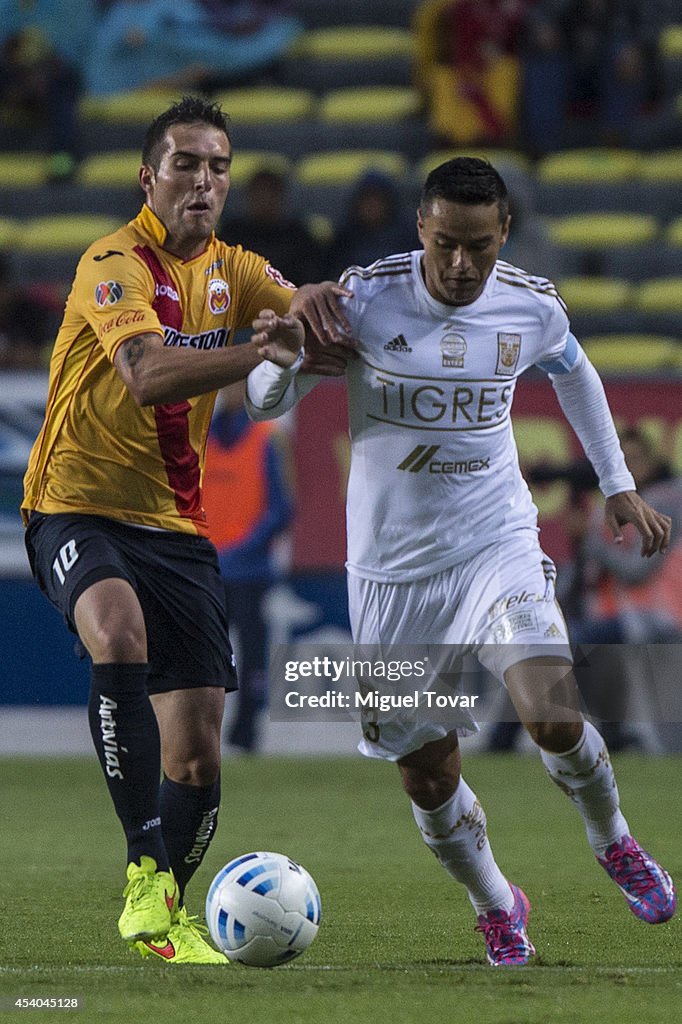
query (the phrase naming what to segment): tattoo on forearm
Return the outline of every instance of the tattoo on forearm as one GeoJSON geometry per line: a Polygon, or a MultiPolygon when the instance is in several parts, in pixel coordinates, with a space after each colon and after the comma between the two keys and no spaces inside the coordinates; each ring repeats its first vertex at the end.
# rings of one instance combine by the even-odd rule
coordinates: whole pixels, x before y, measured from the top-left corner
{"type": "Polygon", "coordinates": [[[144,355],[144,350],[145,342],[143,338],[138,336],[131,339],[124,344],[125,356],[125,360],[130,367],[134,367],[144,355]]]}

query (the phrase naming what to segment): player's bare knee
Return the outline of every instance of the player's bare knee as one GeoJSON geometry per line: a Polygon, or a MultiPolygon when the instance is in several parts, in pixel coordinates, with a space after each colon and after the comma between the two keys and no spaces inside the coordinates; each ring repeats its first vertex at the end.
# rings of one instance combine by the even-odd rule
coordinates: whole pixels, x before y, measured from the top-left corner
{"type": "Polygon", "coordinates": [[[212,785],[218,777],[220,772],[220,756],[213,756],[208,754],[180,758],[176,757],[164,763],[164,774],[175,782],[187,785],[203,787],[212,785]]]}
{"type": "Polygon", "coordinates": [[[141,663],[147,661],[147,651],[146,636],[143,630],[126,623],[114,622],[101,622],[90,627],[86,635],[81,634],[81,639],[95,663],[141,663]]]}
{"type": "Polygon", "coordinates": [[[542,749],[554,753],[559,753],[569,750],[577,744],[583,731],[583,721],[581,719],[576,721],[554,722],[544,722],[526,723],[526,727],[533,741],[542,749]]]}

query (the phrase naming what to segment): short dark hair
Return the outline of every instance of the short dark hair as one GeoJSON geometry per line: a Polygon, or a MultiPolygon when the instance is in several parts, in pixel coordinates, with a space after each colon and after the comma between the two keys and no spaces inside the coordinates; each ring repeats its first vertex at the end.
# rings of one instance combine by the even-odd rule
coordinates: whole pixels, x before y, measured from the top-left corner
{"type": "Polygon", "coordinates": [[[498,171],[486,160],[473,157],[458,157],[449,160],[432,170],[427,177],[422,190],[419,207],[423,215],[425,210],[434,200],[439,199],[469,205],[498,203],[501,222],[505,222],[509,212],[508,192],[504,181],[498,171]]]}
{"type": "Polygon", "coordinates": [[[186,95],[155,118],[149,126],[145,135],[142,152],[142,163],[147,166],[151,166],[158,170],[161,158],[163,141],[169,128],[177,124],[189,124],[204,123],[223,131],[230,142],[230,120],[218,104],[197,96],[186,95]]]}

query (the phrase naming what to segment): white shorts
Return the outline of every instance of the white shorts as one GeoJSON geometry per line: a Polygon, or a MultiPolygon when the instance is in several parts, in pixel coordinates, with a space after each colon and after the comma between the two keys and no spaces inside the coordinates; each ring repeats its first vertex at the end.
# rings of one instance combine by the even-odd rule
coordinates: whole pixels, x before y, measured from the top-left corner
{"type": "MultiPolygon", "coordinates": [[[[419,679],[412,677],[401,684],[404,691],[443,691],[443,679],[438,677],[438,664],[452,664],[453,648],[463,654],[474,654],[485,668],[502,683],[506,669],[517,662],[550,653],[572,660],[566,625],[555,596],[556,569],[553,562],[541,551],[535,530],[517,530],[507,539],[448,569],[415,581],[394,583],[377,582],[352,575],[348,577],[349,611],[354,643],[361,645],[434,645],[429,652],[430,673],[419,679]]],[[[363,738],[358,749],[367,756],[395,760],[455,730],[464,735],[479,730],[473,714],[461,706],[429,717],[423,710],[425,697],[418,714],[409,708],[394,707],[389,710],[362,709],[363,738]]]]}

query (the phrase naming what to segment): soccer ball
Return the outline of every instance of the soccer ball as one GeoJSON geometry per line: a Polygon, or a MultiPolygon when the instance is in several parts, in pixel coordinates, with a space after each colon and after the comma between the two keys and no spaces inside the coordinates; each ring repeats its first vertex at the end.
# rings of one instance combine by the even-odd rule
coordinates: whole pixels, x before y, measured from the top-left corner
{"type": "Polygon", "coordinates": [[[213,942],[230,959],[255,967],[273,967],[296,958],[311,944],[317,933],[321,917],[321,902],[316,884],[306,869],[285,855],[269,852],[253,852],[234,859],[219,871],[211,884],[206,901],[206,920],[213,942]]]}

